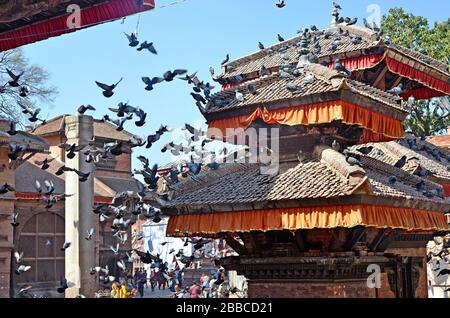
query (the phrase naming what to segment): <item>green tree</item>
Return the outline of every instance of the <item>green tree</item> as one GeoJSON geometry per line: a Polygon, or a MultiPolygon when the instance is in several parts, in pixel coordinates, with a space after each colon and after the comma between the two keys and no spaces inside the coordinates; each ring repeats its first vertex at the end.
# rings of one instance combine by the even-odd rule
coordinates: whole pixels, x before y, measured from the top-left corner
{"type": "Polygon", "coordinates": [[[57,92],[56,88],[52,87],[47,84],[49,77],[49,73],[39,66],[30,64],[28,59],[24,56],[23,51],[18,49],[0,52],[0,117],[6,118],[24,124],[28,124],[25,120],[24,116],[21,112],[21,108],[16,104],[20,102],[34,108],[38,107],[39,103],[49,103],[53,102],[57,92]],[[6,70],[7,68],[15,74],[19,74],[23,73],[19,81],[20,86],[26,86],[30,89],[27,97],[20,97],[20,88],[12,87],[7,82],[11,80],[6,70]]]}
{"type": "MultiPolygon", "coordinates": [[[[418,51],[423,48],[430,57],[441,61],[448,64],[450,55],[450,18],[440,23],[436,22],[430,27],[428,20],[424,17],[405,12],[403,8],[393,8],[389,10],[389,14],[383,16],[381,27],[383,34],[390,37],[393,43],[418,51]]],[[[410,112],[405,122],[406,129],[417,135],[425,134],[426,136],[437,134],[445,130],[450,124],[450,110],[444,108],[434,99],[429,101],[417,101],[409,105],[408,109],[410,112]]]]}

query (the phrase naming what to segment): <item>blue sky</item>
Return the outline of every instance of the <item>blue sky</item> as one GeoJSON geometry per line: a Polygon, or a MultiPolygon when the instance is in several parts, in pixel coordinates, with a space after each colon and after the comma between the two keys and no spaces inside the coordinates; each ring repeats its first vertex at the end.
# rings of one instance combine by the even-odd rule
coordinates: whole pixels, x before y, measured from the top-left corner
{"type": "MultiPolygon", "coordinates": [[[[33,63],[42,66],[51,73],[50,84],[58,87],[59,93],[53,105],[42,105],[42,114],[50,118],[63,113],[72,113],[81,104],[90,104],[96,107],[95,117],[100,119],[109,107],[113,107],[122,101],[142,108],[148,112],[147,124],[139,129],[131,122],[126,123],[126,129],[142,136],[152,133],[163,123],[173,127],[180,127],[186,122],[201,124],[204,120],[198,111],[190,95],[191,87],[181,80],[159,84],[154,91],[146,92],[140,76],[161,76],[167,69],[186,68],[191,72],[198,71],[199,78],[210,82],[209,67],[214,65],[216,73],[220,73],[220,62],[228,52],[233,59],[257,51],[258,40],[267,45],[276,43],[278,33],[287,38],[294,36],[299,28],[314,24],[321,28],[326,28],[331,20],[332,1],[322,1],[286,0],[286,8],[278,9],[274,4],[276,0],[188,0],[178,5],[151,11],[140,15],[139,39],[153,42],[159,54],[155,56],[147,52],[139,52],[128,46],[123,32],[131,33],[135,29],[138,16],[128,17],[123,25],[119,20],[26,46],[22,49],[33,63]],[[94,82],[115,83],[121,77],[125,78],[111,99],[104,98],[94,82]]],[[[370,4],[377,4],[384,15],[392,6],[400,6],[410,13],[427,17],[431,23],[447,19],[450,11],[450,2],[446,0],[410,1],[341,0],[342,15],[352,17],[357,16],[360,22],[372,14],[366,10],[370,4]]],[[[171,160],[170,156],[161,154],[160,149],[169,140],[170,135],[160,140],[150,151],[138,150],[137,154],[145,154],[152,162],[165,163],[171,160]]],[[[156,1],[157,7],[175,0],[156,1]]]]}

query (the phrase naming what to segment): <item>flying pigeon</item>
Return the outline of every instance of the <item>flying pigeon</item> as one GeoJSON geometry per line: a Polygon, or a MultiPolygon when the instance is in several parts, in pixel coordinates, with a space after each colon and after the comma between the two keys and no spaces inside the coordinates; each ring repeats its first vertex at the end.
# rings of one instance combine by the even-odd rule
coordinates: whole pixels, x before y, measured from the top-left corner
{"type": "Polygon", "coordinates": [[[283,8],[285,5],[285,0],[279,0],[277,4],[276,2],[276,6],[279,8],[283,8]]]}
{"type": "Polygon", "coordinates": [[[139,41],[137,39],[137,34],[134,32],[130,34],[130,35],[124,32],[124,33],[127,38],[129,42],[129,46],[132,47],[137,47],[135,46],[139,45],[139,41]]]}
{"type": "Polygon", "coordinates": [[[20,86],[18,82],[20,78],[24,73],[25,72],[20,73],[19,75],[15,75],[10,69],[6,68],[6,70],[8,74],[11,78],[11,80],[7,83],[12,87],[18,87],[20,86]]]}
{"type": "Polygon", "coordinates": [[[109,98],[114,95],[114,93],[113,91],[117,86],[123,79],[122,77],[116,84],[109,85],[96,81],[95,82],[103,91],[103,95],[107,98],[109,98]]]}
{"type": "Polygon", "coordinates": [[[150,52],[156,55],[157,55],[157,52],[154,47],[153,42],[147,43],[149,42],[145,41],[139,46],[141,47],[137,48],[138,51],[142,51],[142,50],[146,49],[150,52]]]}
{"type": "Polygon", "coordinates": [[[96,110],[93,106],[89,105],[81,105],[81,106],[77,108],[77,110],[78,114],[82,115],[83,114],[88,110],[94,111],[96,110]]]}

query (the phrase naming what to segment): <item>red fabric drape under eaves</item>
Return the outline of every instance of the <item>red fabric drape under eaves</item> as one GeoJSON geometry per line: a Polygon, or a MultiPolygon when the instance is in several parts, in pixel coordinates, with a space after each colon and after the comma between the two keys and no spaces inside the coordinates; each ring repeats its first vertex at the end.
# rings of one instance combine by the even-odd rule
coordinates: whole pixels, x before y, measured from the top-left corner
{"type": "Polygon", "coordinates": [[[210,237],[219,237],[220,233],[231,232],[265,231],[284,230],[311,229],[317,228],[322,229],[330,229],[342,227],[347,228],[358,226],[400,229],[413,232],[433,231],[447,231],[449,227],[445,214],[441,211],[432,211],[400,207],[360,204],[349,205],[302,207],[226,212],[204,213],[170,216],[166,234],[175,237],[199,236],[210,237]]]}
{"type": "MultiPolygon", "coordinates": [[[[354,71],[371,68],[383,61],[384,55],[385,54],[373,54],[369,55],[365,55],[351,58],[341,59],[340,62],[345,68],[349,70],[354,71]]],[[[332,60],[328,65],[329,68],[333,69],[334,62],[333,64],[332,60]]]]}
{"type": "Polygon", "coordinates": [[[448,198],[450,197],[450,184],[443,184],[442,187],[443,185],[444,195],[447,199],[448,198]]]}
{"type": "MultiPolygon", "coordinates": [[[[348,69],[353,70],[351,71],[364,69],[371,68],[383,61],[384,54],[370,54],[372,55],[367,55],[356,57],[344,59],[340,60],[341,64],[348,69]]],[[[227,83],[222,86],[222,91],[227,89],[241,84],[254,79],[257,77],[253,77],[255,78],[250,78],[240,82],[236,83],[227,83]]],[[[328,66],[329,68],[333,68],[333,64],[331,61],[328,66]]]]}
{"type": "Polygon", "coordinates": [[[404,131],[401,121],[358,105],[344,101],[338,100],[307,105],[296,106],[273,110],[259,107],[249,114],[208,121],[208,136],[219,140],[232,138],[237,134],[242,133],[241,130],[245,130],[251,123],[258,119],[261,119],[268,124],[278,124],[291,126],[300,125],[313,125],[329,123],[339,120],[348,125],[357,125],[361,127],[365,130],[362,140],[364,142],[371,142],[388,141],[404,137],[404,131]]]}
{"type": "MultiPolygon", "coordinates": [[[[67,24],[67,17],[71,14],[68,14],[63,16],[54,18],[8,32],[0,34],[0,52],[19,47],[28,44],[64,34],[73,32],[80,29],[68,29],[67,24]]],[[[105,22],[109,20],[117,19],[140,12],[146,11],[154,8],[154,0],[145,0],[144,5],[140,8],[137,7],[136,0],[112,0],[105,3],[82,9],[81,14],[81,28],[85,28],[95,24],[105,22]]]]}
{"type": "Polygon", "coordinates": [[[420,87],[422,88],[417,88],[404,92],[401,96],[405,101],[409,99],[408,98],[412,96],[417,100],[428,100],[435,97],[446,96],[446,94],[442,92],[426,87],[420,87]]]}
{"type": "Polygon", "coordinates": [[[439,92],[444,95],[450,95],[450,84],[444,81],[431,76],[410,66],[396,60],[388,56],[385,57],[386,64],[390,72],[394,73],[418,82],[430,88],[439,92]]]}
{"type": "MultiPolygon", "coordinates": [[[[32,200],[38,200],[40,196],[36,193],[31,193],[15,192],[15,196],[17,199],[32,200]]],[[[102,204],[102,203],[106,204],[110,204],[112,202],[112,198],[99,196],[95,196],[94,199],[94,203],[98,204],[102,204]]]]}
{"type": "Polygon", "coordinates": [[[244,83],[252,80],[256,79],[256,77],[254,78],[249,78],[244,80],[240,82],[233,83],[229,83],[222,85],[221,91],[222,89],[222,91],[227,89],[244,83]]]}

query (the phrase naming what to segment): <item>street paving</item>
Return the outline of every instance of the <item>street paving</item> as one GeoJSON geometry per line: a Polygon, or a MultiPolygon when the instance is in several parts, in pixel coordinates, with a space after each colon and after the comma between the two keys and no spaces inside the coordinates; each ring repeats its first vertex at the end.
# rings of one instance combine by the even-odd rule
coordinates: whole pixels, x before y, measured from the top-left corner
{"type": "Polygon", "coordinates": [[[155,291],[152,292],[150,287],[144,289],[144,297],[142,298],[169,298],[171,297],[173,293],[168,289],[166,287],[166,290],[159,290],[156,288],[155,287],[155,291]]]}

